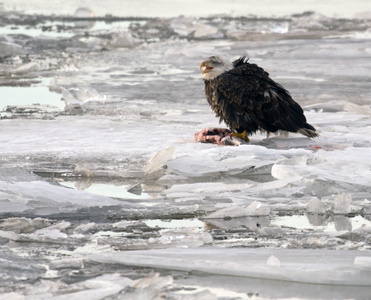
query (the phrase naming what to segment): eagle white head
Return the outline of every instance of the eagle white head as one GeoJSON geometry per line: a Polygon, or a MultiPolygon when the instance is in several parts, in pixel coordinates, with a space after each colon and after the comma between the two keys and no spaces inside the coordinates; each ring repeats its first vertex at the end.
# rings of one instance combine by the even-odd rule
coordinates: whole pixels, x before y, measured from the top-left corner
{"type": "Polygon", "coordinates": [[[205,67],[202,72],[204,81],[205,80],[211,80],[215,78],[221,74],[232,69],[233,68],[233,64],[227,59],[223,58],[219,56],[212,56],[207,59],[201,63],[200,68],[201,69],[205,67]]]}

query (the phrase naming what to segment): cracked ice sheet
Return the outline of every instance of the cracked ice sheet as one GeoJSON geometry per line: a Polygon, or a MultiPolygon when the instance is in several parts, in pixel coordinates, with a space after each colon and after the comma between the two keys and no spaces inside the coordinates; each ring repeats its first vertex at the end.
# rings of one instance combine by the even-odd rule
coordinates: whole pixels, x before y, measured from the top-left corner
{"type": "Polygon", "coordinates": [[[140,205],[128,203],[107,197],[99,196],[84,191],[80,191],[72,189],[67,189],[56,185],[41,181],[21,182],[10,182],[0,181],[1,198],[0,201],[1,206],[0,213],[19,212],[27,211],[29,213],[33,212],[37,215],[46,215],[76,211],[80,208],[87,207],[94,207],[115,206],[120,205],[128,208],[137,208],[141,207],[140,205]]]}
{"type": "Polygon", "coordinates": [[[317,284],[346,285],[371,286],[371,271],[369,267],[371,260],[371,253],[356,251],[338,251],[278,249],[250,249],[244,248],[222,249],[203,247],[202,248],[176,249],[137,251],[93,254],[86,257],[90,260],[101,263],[131,265],[161,269],[167,269],[191,272],[200,272],[208,274],[255,278],[264,278],[268,279],[317,284]],[[271,265],[268,260],[272,255],[278,259],[278,264],[271,265]]]}
{"type": "Polygon", "coordinates": [[[278,179],[292,178],[294,175],[298,178],[321,178],[329,181],[344,182],[356,185],[370,187],[371,185],[370,179],[371,173],[370,169],[371,163],[368,153],[368,148],[356,148],[352,147],[341,151],[337,150],[333,151],[334,152],[319,151],[315,157],[318,161],[322,161],[319,165],[293,166],[287,166],[279,164],[275,164],[272,169],[272,175],[278,179]],[[334,169],[336,169],[336,173],[334,173],[334,169]]]}
{"type": "MultiPolygon", "coordinates": [[[[330,124],[344,117],[355,120],[353,126],[359,123],[354,129],[335,136],[330,132],[323,132],[319,139],[311,140],[293,134],[290,138],[272,137],[266,140],[264,135],[254,135],[250,144],[238,147],[222,147],[191,142],[187,139],[179,140],[178,136],[190,137],[194,134],[195,122],[199,115],[189,116],[187,121],[185,116],[174,131],[170,130],[166,123],[175,121],[179,116],[170,113],[165,123],[157,120],[156,134],[144,139],[137,139],[145,132],[151,132],[152,123],[138,128],[136,122],[102,117],[97,125],[97,117],[83,116],[77,121],[71,123],[69,117],[60,117],[56,120],[17,120],[17,125],[9,120],[3,120],[4,142],[1,147],[7,157],[17,157],[6,163],[31,164],[37,159],[65,163],[87,163],[94,168],[99,168],[96,163],[102,160],[108,175],[116,175],[121,171],[114,167],[118,160],[127,160],[129,169],[140,171],[146,160],[167,144],[175,146],[176,150],[171,159],[167,163],[168,171],[158,180],[170,187],[161,194],[169,199],[183,195],[195,200],[205,197],[212,197],[216,200],[225,197],[232,199],[235,203],[253,200],[248,197],[254,197],[270,199],[279,193],[281,204],[292,200],[292,194],[302,193],[308,197],[311,184],[321,179],[331,185],[331,182],[343,182],[358,186],[369,186],[369,170],[371,163],[366,151],[368,143],[367,136],[370,127],[361,127],[367,120],[362,116],[345,113],[336,113],[337,117],[328,118],[330,124]],[[238,174],[246,174],[253,166],[255,170],[264,169],[272,176],[271,181],[263,184],[243,175],[238,179],[238,174]],[[182,183],[187,179],[199,181],[212,180],[208,185],[195,183],[191,185],[182,183]],[[59,128],[63,128],[68,135],[61,133],[59,128]],[[49,129],[43,130],[47,121],[49,129]],[[44,136],[38,133],[44,130],[44,136]],[[295,160],[290,164],[289,159],[295,160]],[[304,157],[303,163],[299,160],[304,157]]],[[[315,119],[320,117],[321,113],[308,113],[308,118],[315,119]]],[[[213,115],[201,114],[205,120],[213,120],[213,115]]],[[[309,201],[310,197],[301,199],[309,201]]],[[[197,127],[204,125],[203,121],[197,127]]],[[[336,189],[331,192],[336,194],[336,189]]]]}

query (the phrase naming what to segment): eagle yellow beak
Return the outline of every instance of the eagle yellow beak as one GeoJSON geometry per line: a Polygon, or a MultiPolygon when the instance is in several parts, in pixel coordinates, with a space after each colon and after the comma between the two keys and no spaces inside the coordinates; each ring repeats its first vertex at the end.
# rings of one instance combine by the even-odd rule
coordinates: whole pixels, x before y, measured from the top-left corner
{"type": "Polygon", "coordinates": [[[210,66],[208,66],[207,61],[203,61],[200,66],[200,68],[201,70],[204,66],[205,68],[202,72],[202,74],[204,74],[212,70],[214,68],[210,66]]]}

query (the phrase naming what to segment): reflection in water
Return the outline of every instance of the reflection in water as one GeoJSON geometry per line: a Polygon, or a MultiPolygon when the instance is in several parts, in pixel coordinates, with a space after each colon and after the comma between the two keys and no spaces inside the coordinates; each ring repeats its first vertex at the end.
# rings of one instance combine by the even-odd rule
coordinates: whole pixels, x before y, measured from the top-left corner
{"type": "Polygon", "coordinates": [[[118,183],[115,185],[111,183],[94,182],[94,177],[82,177],[74,181],[63,181],[58,183],[63,186],[80,190],[84,190],[94,194],[110,197],[122,199],[141,199],[141,200],[158,198],[160,194],[166,188],[160,185],[147,185],[143,183],[137,183],[133,185],[126,183],[118,183]]]}
{"type": "Polygon", "coordinates": [[[85,190],[89,188],[93,183],[93,179],[91,178],[83,177],[85,178],[82,178],[76,181],[75,185],[76,189],[81,190],[85,190]]]}
{"type": "Polygon", "coordinates": [[[314,226],[326,226],[327,224],[327,216],[323,214],[307,214],[308,222],[314,226]]]}
{"type": "Polygon", "coordinates": [[[338,231],[342,231],[346,230],[347,231],[352,231],[352,225],[351,218],[347,217],[343,215],[335,215],[334,217],[333,215],[334,226],[335,224],[335,229],[338,231]]]}
{"type": "MultiPolygon", "coordinates": [[[[228,217],[203,220],[205,230],[209,231],[213,229],[230,230],[242,229],[255,232],[262,228],[273,227],[283,227],[297,229],[321,230],[325,232],[347,231],[351,231],[365,225],[371,227],[371,221],[362,216],[349,217],[345,215],[306,214],[308,215],[275,216],[273,217],[267,216],[250,216],[234,218],[228,217]]],[[[166,190],[165,186],[154,184],[136,183],[132,184],[124,183],[116,183],[116,185],[110,183],[94,182],[94,177],[82,177],[74,181],[66,182],[60,182],[61,185],[71,188],[87,191],[94,194],[122,199],[145,200],[156,199],[164,197],[161,193],[166,190]]],[[[188,222],[194,223],[194,220],[184,219],[181,223],[176,223],[180,228],[187,227],[192,227],[188,222]]]]}
{"type": "Polygon", "coordinates": [[[306,215],[280,216],[273,217],[272,221],[272,225],[285,226],[300,229],[304,229],[323,230],[324,232],[351,231],[359,228],[363,226],[371,226],[371,221],[366,219],[362,216],[349,217],[345,215],[335,215],[331,216],[312,214],[306,215]]]}
{"type": "Polygon", "coordinates": [[[240,228],[240,229],[244,228],[250,231],[257,231],[262,228],[267,227],[286,227],[298,229],[321,230],[325,232],[350,231],[357,229],[363,226],[371,226],[371,222],[361,216],[350,217],[342,215],[328,216],[324,215],[308,214],[309,215],[275,216],[271,220],[269,216],[250,217],[221,219],[206,219],[205,224],[206,230],[210,230],[216,228],[224,230],[231,230],[240,228]]]}
{"type": "Polygon", "coordinates": [[[307,214],[307,216],[309,223],[315,227],[318,226],[326,226],[330,223],[333,222],[336,231],[352,231],[352,223],[351,218],[344,215],[335,215],[331,217],[328,218],[328,216],[321,214],[307,214]]]}
{"type": "MultiPolygon", "coordinates": [[[[86,7],[81,7],[77,8],[74,14],[75,17],[80,18],[90,18],[95,17],[95,14],[90,8],[86,7]]],[[[84,20],[82,21],[76,21],[74,22],[75,28],[93,28],[95,24],[95,22],[94,21],[84,20]]]]}

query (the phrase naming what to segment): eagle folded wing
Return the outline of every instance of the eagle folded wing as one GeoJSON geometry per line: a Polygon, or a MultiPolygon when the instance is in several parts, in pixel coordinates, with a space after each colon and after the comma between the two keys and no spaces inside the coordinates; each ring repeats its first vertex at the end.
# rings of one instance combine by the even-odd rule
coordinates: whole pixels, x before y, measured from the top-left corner
{"type": "Polygon", "coordinates": [[[296,132],[303,128],[314,130],[312,126],[307,123],[302,108],[292,98],[288,91],[278,84],[269,78],[269,74],[255,64],[244,63],[236,68],[222,74],[216,78],[219,103],[222,103],[224,118],[230,118],[233,124],[237,116],[235,112],[239,114],[247,117],[263,129],[269,132],[275,132],[278,130],[283,130],[292,132],[296,132]]]}

